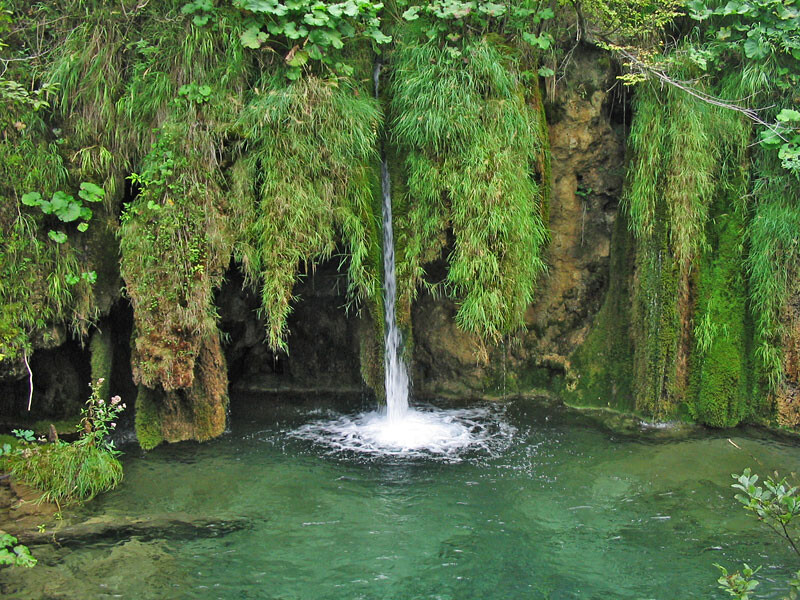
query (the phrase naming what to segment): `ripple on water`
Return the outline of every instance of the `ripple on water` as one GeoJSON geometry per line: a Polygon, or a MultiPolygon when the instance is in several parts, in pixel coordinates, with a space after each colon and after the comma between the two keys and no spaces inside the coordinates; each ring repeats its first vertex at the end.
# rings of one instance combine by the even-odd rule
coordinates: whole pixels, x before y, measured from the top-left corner
{"type": "Polygon", "coordinates": [[[333,454],[352,454],[372,457],[429,458],[450,461],[460,461],[465,453],[477,451],[491,455],[497,455],[510,445],[516,432],[515,428],[506,421],[501,407],[486,408],[438,409],[431,407],[422,407],[408,410],[398,418],[391,419],[384,413],[376,411],[366,412],[354,416],[344,415],[333,419],[312,421],[290,432],[288,436],[308,441],[326,448],[333,454]]]}

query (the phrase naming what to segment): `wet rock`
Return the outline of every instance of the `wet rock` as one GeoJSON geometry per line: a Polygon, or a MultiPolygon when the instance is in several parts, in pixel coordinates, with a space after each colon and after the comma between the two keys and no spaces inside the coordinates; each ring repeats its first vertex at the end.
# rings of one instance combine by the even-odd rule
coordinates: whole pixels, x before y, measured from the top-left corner
{"type": "Polygon", "coordinates": [[[538,281],[536,300],[528,309],[525,319],[527,328],[492,350],[487,361],[479,360],[472,337],[458,329],[453,320],[457,307],[450,301],[421,293],[412,310],[414,338],[413,381],[415,393],[422,396],[494,397],[552,387],[553,378],[560,378],[568,383],[577,376],[572,372],[571,356],[584,341],[608,288],[611,243],[622,187],[624,163],[624,127],[613,110],[615,100],[609,90],[614,87],[616,73],[606,54],[581,46],[575,53],[566,78],[548,98],[547,108],[552,160],[552,195],[550,203],[551,241],[546,254],[548,270],[538,281]]]}

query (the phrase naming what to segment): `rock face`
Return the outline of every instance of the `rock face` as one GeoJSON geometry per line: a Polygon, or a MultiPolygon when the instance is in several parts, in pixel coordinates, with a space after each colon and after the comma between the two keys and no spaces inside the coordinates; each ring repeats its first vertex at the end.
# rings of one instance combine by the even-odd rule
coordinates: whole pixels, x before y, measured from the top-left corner
{"type": "Polygon", "coordinates": [[[265,343],[265,323],[258,315],[259,302],[255,292],[244,287],[240,274],[232,271],[217,298],[221,319],[220,327],[228,341],[225,348],[233,389],[245,391],[332,390],[367,391],[360,373],[360,339],[367,333],[363,324],[367,317],[346,310],[346,275],[339,272],[338,261],[332,260],[321,265],[301,279],[292,293],[296,299],[289,319],[288,352],[272,351],[265,343]]]}
{"type": "Polygon", "coordinates": [[[615,86],[615,73],[608,59],[601,52],[583,49],[574,58],[567,77],[549,96],[547,106],[552,162],[552,194],[550,202],[550,222],[551,240],[547,255],[548,271],[539,281],[538,299],[528,310],[526,317],[527,330],[513,337],[491,352],[488,364],[476,358],[474,339],[457,328],[453,320],[456,308],[452,302],[422,294],[411,311],[414,335],[413,382],[415,393],[422,396],[494,396],[549,387],[552,376],[572,377],[570,357],[584,340],[608,286],[609,261],[612,237],[622,185],[624,164],[624,124],[618,122],[616,112],[624,106],[607,91],[615,86]]]}
{"type": "Polygon", "coordinates": [[[784,358],[783,365],[785,377],[785,384],[777,395],[777,403],[779,423],[784,426],[795,427],[800,426],[800,291],[796,291],[782,314],[782,323],[784,327],[783,345],[784,351],[784,358]]]}

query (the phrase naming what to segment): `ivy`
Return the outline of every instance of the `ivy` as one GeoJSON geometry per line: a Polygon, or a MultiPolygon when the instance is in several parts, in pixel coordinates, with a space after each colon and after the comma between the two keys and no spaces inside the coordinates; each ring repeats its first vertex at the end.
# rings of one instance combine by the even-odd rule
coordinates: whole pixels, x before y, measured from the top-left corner
{"type": "Polygon", "coordinates": [[[352,68],[341,61],[337,54],[344,46],[346,40],[362,37],[370,40],[377,46],[389,43],[392,38],[381,31],[379,14],[384,3],[367,0],[348,0],[334,3],[315,0],[233,0],[233,5],[243,11],[246,16],[245,28],[240,37],[242,44],[250,49],[268,49],[282,54],[286,68],[286,76],[293,81],[300,78],[304,70],[308,70],[312,65],[321,64],[338,74],[352,75],[352,68]]]}
{"type": "MultiPolygon", "coordinates": [[[[24,194],[21,199],[23,205],[31,207],[37,207],[46,215],[55,215],[62,223],[80,222],[76,228],[83,233],[88,229],[88,222],[93,216],[92,210],[83,204],[82,200],[91,203],[102,202],[106,192],[100,187],[90,182],[82,182],[78,194],[78,199],[62,191],[56,191],[50,200],[45,200],[40,193],[35,191],[24,194]]],[[[66,234],[61,231],[50,230],[47,237],[59,244],[66,242],[67,238],[66,234]]]]}

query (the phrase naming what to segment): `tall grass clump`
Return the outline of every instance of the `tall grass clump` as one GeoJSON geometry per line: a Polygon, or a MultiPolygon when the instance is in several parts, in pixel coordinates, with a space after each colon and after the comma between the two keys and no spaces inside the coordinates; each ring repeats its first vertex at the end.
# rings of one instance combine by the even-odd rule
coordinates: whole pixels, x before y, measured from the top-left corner
{"type": "Polygon", "coordinates": [[[237,130],[244,140],[243,158],[237,168],[240,193],[254,202],[255,211],[238,252],[248,278],[260,285],[263,314],[267,325],[268,343],[274,348],[285,348],[286,322],[291,310],[292,289],[303,264],[312,265],[333,255],[340,240],[347,257],[348,293],[353,300],[373,299],[380,291],[378,220],[373,203],[374,176],[372,168],[377,158],[377,131],[382,117],[378,105],[367,93],[344,80],[325,80],[312,75],[288,84],[278,78],[268,81],[261,91],[254,95],[239,117],[237,130]]]}
{"type": "Polygon", "coordinates": [[[797,279],[800,262],[800,182],[780,166],[777,158],[762,151],[757,161],[757,177],[754,183],[753,194],[756,201],[746,235],[749,251],[746,263],[750,279],[750,307],[755,327],[755,355],[769,390],[776,393],[784,380],[784,361],[782,349],[782,337],[785,332],[781,316],[792,294],[800,293],[797,279]]]}
{"type": "Polygon", "coordinates": [[[541,251],[549,236],[542,217],[541,194],[534,175],[542,144],[538,115],[527,105],[513,60],[501,54],[487,39],[475,39],[465,43],[462,56],[455,59],[449,50],[433,43],[401,45],[395,53],[391,90],[392,135],[403,156],[408,188],[398,225],[398,277],[401,288],[400,302],[408,305],[425,279],[425,267],[448,249],[445,289],[458,303],[457,322],[465,331],[475,334],[482,344],[499,342],[503,336],[523,326],[523,313],[534,296],[536,277],[545,269],[541,251]]]}
{"type": "Polygon", "coordinates": [[[98,494],[112,489],[118,485],[123,475],[122,466],[117,457],[120,453],[108,437],[116,426],[116,419],[125,407],[118,396],[106,401],[99,395],[103,382],[102,378],[92,385],[92,393],[82,412],[82,419],[79,426],[80,438],[71,444],[60,441],[44,444],[26,443],[8,457],[7,463],[14,478],[41,491],[40,502],[53,502],[60,503],[90,500],[98,494]]]}

